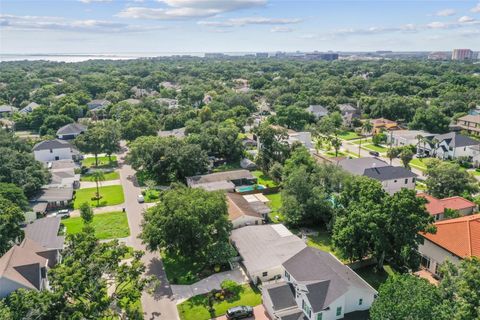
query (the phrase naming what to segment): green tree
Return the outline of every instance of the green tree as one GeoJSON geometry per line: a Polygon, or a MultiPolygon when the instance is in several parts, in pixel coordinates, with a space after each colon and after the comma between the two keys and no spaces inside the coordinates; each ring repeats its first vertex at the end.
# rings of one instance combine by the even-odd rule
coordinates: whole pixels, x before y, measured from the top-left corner
{"type": "Polygon", "coordinates": [[[228,240],[232,226],[228,218],[225,196],[219,192],[210,192],[197,188],[192,189],[183,187],[179,187],[162,193],[159,204],[147,210],[144,216],[143,229],[140,237],[150,250],[164,250],[168,253],[185,257],[193,257],[202,261],[207,261],[215,263],[224,263],[231,257],[220,252],[229,246],[228,240]],[[214,254],[208,251],[213,248],[214,254]],[[218,256],[222,258],[219,262],[218,256]]]}
{"type": "Polygon", "coordinates": [[[23,213],[21,209],[14,203],[0,196],[0,257],[11,248],[15,243],[19,243],[23,240],[24,234],[21,224],[23,223],[25,218],[23,213]]]}
{"type": "Polygon", "coordinates": [[[89,203],[87,202],[85,202],[80,205],[80,215],[84,223],[87,224],[91,223],[93,221],[94,213],[89,203]]]}
{"type": "Polygon", "coordinates": [[[412,121],[409,126],[412,129],[424,130],[428,132],[435,133],[443,133],[448,132],[448,128],[450,120],[439,108],[434,106],[431,106],[427,108],[421,108],[417,109],[414,116],[412,121]]]}
{"type": "Polygon", "coordinates": [[[401,149],[397,147],[392,147],[387,150],[387,157],[388,157],[390,161],[390,165],[392,165],[392,160],[398,157],[401,152],[401,149]]]}
{"type": "Polygon", "coordinates": [[[0,182],[0,197],[2,197],[5,199],[10,201],[25,211],[28,207],[28,201],[22,189],[16,185],[12,183],[6,183],[0,182]]]}
{"type": "Polygon", "coordinates": [[[390,276],[385,283],[380,286],[378,296],[375,300],[370,311],[370,318],[373,320],[385,320],[383,319],[395,320],[414,319],[419,320],[442,319],[446,320],[447,318],[442,317],[438,310],[441,303],[441,296],[438,289],[426,280],[407,274],[403,275],[398,275],[390,276]]]}
{"type": "Polygon", "coordinates": [[[478,184],[474,177],[470,175],[467,171],[461,170],[460,165],[435,159],[431,159],[425,162],[427,167],[426,174],[427,178],[425,182],[429,193],[436,197],[441,198],[455,196],[459,196],[467,194],[469,195],[478,191],[478,184]]]}
{"type": "Polygon", "coordinates": [[[413,158],[414,153],[413,152],[409,146],[404,146],[406,147],[402,147],[400,152],[398,156],[402,162],[403,166],[406,168],[410,168],[409,164],[410,162],[413,158]]]}
{"type": "Polygon", "coordinates": [[[41,127],[40,128],[40,135],[44,135],[48,134],[52,135],[56,135],[56,131],[63,126],[70,123],[73,123],[74,121],[73,119],[65,115],[51,115],[47,117],[46,117],[41,127]]]}
{"type": "Polygon", "coordinates": [[[276,162],[283,164],[288,157],[289,156],[290,148],[287,142],[288,136],[286,129],[276,128],[265,122],[263,122],[256,128],[255,133],[258,138],[258,142],[260,143],[259,152],[256,160],[257,164],[264,172],[268,172],[271,166],[276,162]]]}
{"type": "Polygon", "coordinates": [[[105,181],[105,176],[103,172],[104,171],[97,170],[95,171],[93,171],[91,175],[92,178],[96,184],[96,194],[95,198],[97,201],[97,206],[99,206],[99,202],[101,198],[99,187],[100,182],[105,181]]]}
{"type": "Polygon", "coordinates": [[[87,131],[83,134],[78,136],[75,140],[75,143],[80,150],[85,153],[90,153],[94,154],[95,158],[95,166],[99,167],[98,166],[98,154],[105,152],[105,131],[103,127],[99,125],[95,125],[89,127],[87,131]]]}

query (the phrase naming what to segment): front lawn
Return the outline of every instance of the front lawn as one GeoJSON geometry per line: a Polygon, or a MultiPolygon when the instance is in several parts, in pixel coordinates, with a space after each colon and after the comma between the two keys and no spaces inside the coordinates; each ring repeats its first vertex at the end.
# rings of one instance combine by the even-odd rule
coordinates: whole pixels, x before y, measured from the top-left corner
{"type": "Polygon", "coordinates": [[[284,219],[283,215],[279,211],[282,205],[281,200],[281,194],[279,191],[278,193],[266,195],[265,195],[270,201],[266,204],[270,207],[271,211],[269,215],[270,220],[274,223],[279,223],[283,221],[284,219]]]}
{"type": "Polygon", "coordinates": [[[257,183],[268,187],[276,187],[278,184],[274,181],[267,175],[262,172],[263,171],[257,170],[251,172],[253,176],[257,178],[257,183]]]}
{"type": "Polygon", "coordinates": [[[386,281],[388,277],[394,275],[395,271],[388,265],[384,265],[383,269],[379,271],[375,271],[376,264],[371,266],[365,267],[355,270],[354,271],[368,283],[377,290],[380,286],[382,284],[386,281]]]}
{"type": "Polygon", "coordinates": [[[365,144],[370,143],[372,142],[372,138],[367,138],[363,139],[359,139],[354,141],[351,141],[351,143],[356,144],[357,144],[357,145],[361,143],[362,145],[365,144]]]}
{"type": "Polygon", "coordinates": [[[124,203],[124,196],[123,189],[121,185],[114,185],[110,186],[104,186],[99,188],[99,191],[101,198],[97,205],[97,200],[94,199],[96,192],[96,188],[90,188],[80,189],[76,191],[75,196],[74,205],[74,209],[78,209],[82,203],[87,202],[94,207],[98,207],[116,205],[124,203]]]}
{"type": "MultiPolygon", "coordinates": [[[[119,177],[119,173],[118,171],[114,171],[112,172],[104,173],[105,182],[106,181],[117,180],[121,177],[119,177]]],[[[80,180],[83,181],[94,181],[91,173],[83,174],[80,180]]]]}
{"type": "Polygon", "coordinates": [[[384,153],[387,152],[388,148],[382,146],[371,144],[365,144],[367,145],[362,145],[362,149],[363,148],[370,151],[376,151],[380,153],[384,153]]]}
{"type": "MultiPolygon", "coordinates": [[[[110,158],[107,156],[98,157],[98,168],[103,167],[117,167],[118,165],[116,156],[112,155],[110,158]]],[[[85,158],[82,162],[82,166],[89,168],[92,167],[96,167],[95,164],[95,157],[88,157],[90,158],[85,158]]]]}
{"type": "Polygon", "coordinates": [[[213,310],[212,315],[209,310],[209,304],[207,295],[198,295],[193,297],[178,305],[177,306],[179,313],[180,319],[185,320],[206,320],[224,315],[228,309],[238,306],[250,306],[254,307],[262,303],[262,299],[260,291],[256,288],[248,284],[244,284],[238,298],[228,299],[221,301],[214,301],[212,304],[213,310]]]}
{"type": "Polygon", "coordinates": [[[327,231],[323,230],[320,230],[316,236],[311,235],[307,236],[307,245],[333,254],[340,260],[344,263],[345,263],[349,262],[343,259],[342,259],[339,253],[335,251],[331,242],[331,236],[327,231]]]}
{"type": "Polygon", "coordinates": [[[351,140],[360,138],[361,136],[356,133],[357,132],[349,131],[345,131],[338,135],[339,138],[345,140],[351,140]]]}
{"type": "MultiPolygon", "coordinates": [[[[96,237],[101,240],[106,239],[124,238],[130,236],[130,230],[126,213],[120,211],[118,212],[113,212],[98,214],[94,215],[91,225],[94,228],[96,237]]],[[[67,234],[76,234],[81,232],[83,227],[83,220],[79,217],[73,217],[61,221],[65,225],[67,234]]]]}
{"type": "Polygon", "coordinates": [[[325,152],[327,153],[325,154],[329,157],[346,157],[347,155],[347,153],[340,151],[336,152],[338,153],[336,155],[334,150],[332,151],[325,152]]]}
{"type": "Polygon", "coordinates": [[[424,164],[424,159],[414,158],[409,162],[409,164],[410,166],[417,169],[422,171],[422,172],[426,171],[427,168],[425,162],[424,164]]]}
{"type": "Polygon", "coordinates": [[[164,252],[161,255],[164,268],[168,279],[171,284],[189,285],[194,283],[214,273],[213,269],[208,267],[202,262],[197,260],[190,257],[181,257],[168,254],[164,252]]]}

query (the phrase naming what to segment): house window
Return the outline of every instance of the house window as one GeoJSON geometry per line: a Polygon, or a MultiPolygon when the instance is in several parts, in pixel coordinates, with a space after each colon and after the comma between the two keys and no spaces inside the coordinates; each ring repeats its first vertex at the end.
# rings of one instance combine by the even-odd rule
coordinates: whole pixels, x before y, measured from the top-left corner
{"type": "Polygon", "coordinates": [[[395,183],[398,181],[395,179],[394,182],[395,183]]]}
{"type": "Polygon", "coordinates": [[[408,182],[408,179],[405,179],[405,184],[409,183],[408,182]]]}
{"type": "Polygon", "coordinates": [[[285,278],[289,280],[290,280],[290,275],[286,270],[285,272],[285,278]]]}
{"type": "Polygon", "coordinates": [[[268,274],[268,272],[263,272],[262,275],[264,277],[266,277],[268,274]]]}
{"type": "Polygon", "coordinates": [[[430,267],[430,259],[428,257],[424,256],[422,256],[421,259],[421,266],[427,269],[430,267]]]}
{"type": "Polygon", "coordinates": [[[358,304],[361,305],[363,304],[363,300],[364,299],[360,298],[358,304]]]}
{"type": "Polygon", "coordinates": [[[50,149],[50,153],[53,153],[53,151],[54,150],[50,149]]]}
{"type": "Polygon", "coordinates": [[[322,320],[323,314],[322,313],[318,313],[317,316],[316,320],[322,320]]]}
{"type": "Polygon", "coordinates": [[[340,316],[342,313],[342,307],[337,307],[336,312],[336,316],[340,316]]]}
{"type": "Polygon", "coordinates": [[[412,183],[415,183],[415,178],[412,178],[412,183]]]}
{"type": "Polygon", "coordinates": [[[302,308],[304,312],[308,317],[309,319],[311,316],[311,311],[310,307],[306,304],[304,300],[302,300],[302,308]]]}

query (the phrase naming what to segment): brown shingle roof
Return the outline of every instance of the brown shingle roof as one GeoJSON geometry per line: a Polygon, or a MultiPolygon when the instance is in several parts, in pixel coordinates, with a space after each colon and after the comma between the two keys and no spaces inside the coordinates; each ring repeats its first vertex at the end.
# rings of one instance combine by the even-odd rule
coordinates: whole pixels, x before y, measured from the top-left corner
{"type": "Polygon", "coordinates": [[[262,216],[252,208],[252,206],[245,200],[241,194],[227,193],[226,198],[227,196],[229,219],[232,221],[244,215],[262,218],[262,216]]]}

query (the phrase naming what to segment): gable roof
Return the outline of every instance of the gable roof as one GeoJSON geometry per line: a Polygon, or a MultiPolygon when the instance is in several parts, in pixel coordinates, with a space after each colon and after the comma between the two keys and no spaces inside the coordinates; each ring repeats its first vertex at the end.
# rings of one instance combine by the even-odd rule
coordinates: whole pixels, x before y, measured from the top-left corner
{"type": "Polygon", "coordinates": [[[295,290],[292,284],[285,282],[280,282],[278,283],[266,284],[263,288],[269,296],[272,304],[274,311],[278,311],[297,307],[297,304],[295,300],[295,290]]]}
{"type": "Polygon", "coordinates": [[[13,112],[18,111],[18,108],[8,105],[1,105],[0,108],[0,112],[13,112]]]}
{"type": "Polygon", "coordinates": [[[44,218],[38,219],[31,223],[26,226],[24,230],[25,236],[31,239],[47,249],[63,249],[64,243],[64,236],[57,236],[60,228],[60,217],[48,217],[44,218]]]}
{"type": "Polygon", "coordinates": [[[375,157],[366,157],[362,158],[343,159],[338,162],[338,166],[339,165],[345,170],[353,174],[358,175],[363,175],[366,169],[371,168],[384,167],[389,165],[387,163],[375,157]]]}
{"type": "Polygon", "coordinates": [[[461,258],[476,257],[480,257],[480,214],[476,214],[458,218],[440,221],[435,223],[437,230],[435,234],[425,233],[421,233],[425,238],[461,258]]]}
{"type": "Polygon", "coordinates": [[[403,167],[385,166],[383,167],[378,167],[365,169],[364,176],[365,176],[381,181],[391,180],[396,179],[400,179],[417,177],[417,175],[411,171],[403,167]]]}
{"type": "Polygon", "coordinates": [[[85,132],[85,131],[87,127],[86,126],[79,123],[71,123],[64,126],[57,130],[57,135],[62,135],[79,134],[85,132]]]}
{"type": "Polygon", "coordinates": [[[462,210],[464,209],[475,208],[476,204],[462,197],[457,196],[441,199],[432,196],[425,193],[418,193],[416,197],[421,197],[426,199],[428,201],[425,205],[426,209],[431,215],[435,215],[444,213],[445,209],[462,210]]]}
{"type": "Polygon", "coordinates": [[[247,170],[231,170],[233,171],[228,171],[196,176],[188,177],[187,178],[188,185],[191,186],[198,184],[216,182],[236,180],[243,179],[252,179],[256,178],[247,170]]]}
{"type": "Polygon", "coordinates": [[[348,104],[341,104],[337,106],[339,107],[337,108],[339,108],[341,112],[353,112],[357,111],[356,107],[352,106],[354,105],[348,104]]]}
{"type": "Polygon", "coordinates": [[[77,150],[76,149],[76,148],[68,142],[64,140],[54,139],[52,140],[48,140],[42,141],[38,143],[33,147],[33,151],[47,150],[54,149],[63,149],[68,148],[77,150]]]}
{"type": "Polygon", "coordinates": [[[435,138],[440,142],[445,141],[449,147],[453,147],[453,148],[469,146],[475,145],[479,145],[480,141],[476,140],[473,139],[467,136],[459,134],[455,132],[451,132],[446,134],[436,135],[435,138]]]}
{"type": "Polygon", "coordinates": [[[465,121],[475,123],[480,123],[480,115],[470,115],[470,114],[461,117],[457,119],[457,124],[458,122],[459,121],[465,121]]]}
{"type": "Polygon", "coordinates": [[[283,263],[285,269],[298,283],[302,283],[306,285],[308,291],[307,296],[312,307],[313,312],[318,312],[322,310],[348,291],[351,286],[360,289],[376,293],[376,291],[353,271],[342,263],[331,254],[312,247],[307,247],[283,263]]]}
{"type": "Polygon", "coordinates": [[[233,221],[240,217],[245,216],[249,216],[261,219],[262,218],[261,214],[256,211],[250,204],[247,200],[245,200],[241,194],[233,193],[227,193],[226,195],[228,207],[228,211],[229,219],[233,221]]]}
{"type": "Polygon", "coordinates": [[[317,116],[321,116],[325,115],[329,113],[328,109],[320,105],[310,105],[307,109],[307,111],[317,116]]]}
{"type": "Polygon", "coordinates": [[[35,109],[39,107],[40,105],[35,102],[32,102],[30,103],[25,107],[20,110],[21,113],[26,113],[31,112],[35,109]]]}

